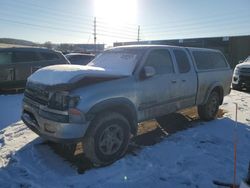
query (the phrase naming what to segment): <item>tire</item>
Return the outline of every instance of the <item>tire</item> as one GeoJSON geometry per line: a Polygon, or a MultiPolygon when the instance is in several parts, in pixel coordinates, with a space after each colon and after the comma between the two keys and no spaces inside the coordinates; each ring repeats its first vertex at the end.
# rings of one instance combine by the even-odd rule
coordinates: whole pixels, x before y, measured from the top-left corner
{"type": "Polygon", "coordinates": [[[90,129],[88,130],[84,139],[84,151],[87,158],[92,161],[95,166],[102,166],[107,165],[112,163],[123,156],[127,150],[130,137],[130,126],[128,121],[125,117],[118,113],[114,112],[106,112],[100,114],[94,119],[90,125],[90,129]]]}
{"type": "Polygon", "coordinates": [[[198,112],[200,119],[207,121],[213,120],[216,116],[218,112],[220,103],[220,98],[218,92],[213,91],[210,95],[206,103],[206,104],[198,106],[198,112]]]}
{"type": "Polygon", "coordinates": [[[232,88],[235,90],[237,90],[241,91],[242,89],[242,87],[238,84],[232,84],[232,88]]]}

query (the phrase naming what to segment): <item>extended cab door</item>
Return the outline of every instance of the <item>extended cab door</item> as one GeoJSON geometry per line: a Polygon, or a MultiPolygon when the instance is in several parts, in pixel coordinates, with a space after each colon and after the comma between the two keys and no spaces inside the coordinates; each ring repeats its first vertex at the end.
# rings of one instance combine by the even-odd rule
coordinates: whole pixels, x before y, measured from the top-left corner
{"type": "Polygon", "coordinates": [[[195,105],[197,89],[197,75],[195,71],[189,55],[186,50],[187,49],[181,48],[173,48],[172,51],[174,55],[175,59],[175,62],[177,66],[177,71],[178,77],[177,81],[178,89],[177,96],[179,99],[177,103],[178,109],[182,109],[188,107],[194,106],[195,105]]]}
{"type": "Polygon", "coordinates": [[[157,116],[163,115],[172,112],[176,111],[176,102],[175,97],[178,91],[177,80],[177,76],[175,72],[175,69],[170,51],[167,49],[154,49],[148,53],[147,57],[143,66],[142,66],[140,74],[143,75],[144,67],[153,67],[155,70],[155,75],[151,77],[146,78],[142,78],[138,81],[137,86],[137,91],[138,117],[139,121],[154,118],[157,116]]]}
{"type": "Polygon", "coordinates": [[[0,89],[8,89],[12,87],[15,81],[15,67],[12,61],[12,52],[10,51],[1,51],[0,54],[0,89]]]}

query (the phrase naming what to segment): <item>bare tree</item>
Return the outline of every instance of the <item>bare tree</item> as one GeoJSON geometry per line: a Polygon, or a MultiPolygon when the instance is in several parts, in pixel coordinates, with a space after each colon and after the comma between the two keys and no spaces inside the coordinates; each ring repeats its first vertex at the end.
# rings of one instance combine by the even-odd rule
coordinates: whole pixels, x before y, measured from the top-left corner
{"type": "Polygon", "coordinates": [[[48,41],[44,43],[43,46],[49,49],[52,49],[52,42],[48,41]]]}

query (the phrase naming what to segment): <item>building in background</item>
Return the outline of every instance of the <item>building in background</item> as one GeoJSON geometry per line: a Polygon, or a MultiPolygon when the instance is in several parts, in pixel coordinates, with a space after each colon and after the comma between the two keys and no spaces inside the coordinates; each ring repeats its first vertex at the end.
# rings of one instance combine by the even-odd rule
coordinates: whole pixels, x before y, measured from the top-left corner
{"type": "Polygon", "coordinates": [[[238,64],[240,60],[243,60],[250,55],[250,35],[246,36],[239,36],[223,37],[201,38],[184,39],[166,40],[147,41],[131,42],[118,42],[114,43],[114,46],[131,45],[139,44],[142,45],[154,44],[167,45],[183,46],[208,48],[217,49],[221,51],[225,56],[233,69],[237,63],[238,64]]]}
{"type": "Polygon", "coordinates": [[[93,54],[97,54],[103,51],[105,45],[103,44],[74,44],[66,43],[62,43],[60,44],[51,44],[53,45],[53,49],[61,51],[65,54],[70,53],[82,53],[93,54]]]}
{"type": "Polygon", "coordinates": [[[104,46],[106,45],[102,44],[73,44],[73,51],[76,52],[88,53],[97,54],[103,51],[104,51],[104,46]]]}

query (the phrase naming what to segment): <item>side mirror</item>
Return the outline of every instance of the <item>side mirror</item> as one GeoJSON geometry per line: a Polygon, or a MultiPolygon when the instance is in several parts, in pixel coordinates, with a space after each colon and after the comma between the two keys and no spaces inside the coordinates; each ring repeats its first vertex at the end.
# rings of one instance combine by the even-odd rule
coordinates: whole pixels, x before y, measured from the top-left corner
{"type": "Polygon", "coordinates": [[[239,64],[244,62],[242,61],[244,60],[241,60],[240,59],[239,64]]]}
{"type": "Polygon", "coordinates": [[[143,76],[144,78],[148,78],[153,77],[156,73],[155,69],[154,68],[154,67],[149,66],[145,66],[143,69],[143,74],[144,72],[143,76]]]}

